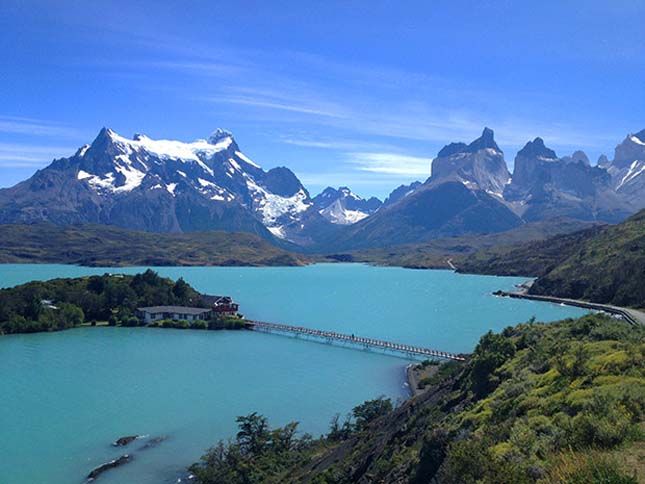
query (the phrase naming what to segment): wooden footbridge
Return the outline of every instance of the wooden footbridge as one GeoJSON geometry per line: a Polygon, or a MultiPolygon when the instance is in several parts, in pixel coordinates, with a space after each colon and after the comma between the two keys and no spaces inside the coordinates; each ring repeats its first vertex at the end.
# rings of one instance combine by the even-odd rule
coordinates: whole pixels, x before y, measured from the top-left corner
{"type": "Polygon", "coordinates": [[[381,349],[414,357],[419,357],[461,361],[465,361],[469,355],[445,352],[414,346],[345,334],[302,327],[272,323],[246,320],[247,329],[268,332],[286,333],[309,336],[325,340],[331,344],[335,341],[347,343],[368,349],[381,349]]]}

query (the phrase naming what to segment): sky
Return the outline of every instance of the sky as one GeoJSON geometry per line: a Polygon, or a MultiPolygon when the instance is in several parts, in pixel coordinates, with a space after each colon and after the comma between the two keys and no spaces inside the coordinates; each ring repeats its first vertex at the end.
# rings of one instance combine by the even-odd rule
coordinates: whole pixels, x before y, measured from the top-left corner
{"type": "Polygon", "coordinates": [[[154,139],[193,140],[206,137],[218,127],[230,130],[245,154],[265,168],[288,165],[314,195],[327,186],[350,186],[358,195],[384,197],[396,186],[429,177],[431,160],[446,143],[476,139],[485,125],[493,129],[511,170],[516,151],[538,135],[561,156],[582,148],[594,162],[602,152],[612,157],[614,147],[629,133],[645,129],[645,0],[443,1],[226,1],[70,1],[2,0],[0,15],[0,187],[12,186],[50,163],[53,158],[71,156],[79,146],[91,142],[104,125],[127,137],[141,132],[154,139]]]}

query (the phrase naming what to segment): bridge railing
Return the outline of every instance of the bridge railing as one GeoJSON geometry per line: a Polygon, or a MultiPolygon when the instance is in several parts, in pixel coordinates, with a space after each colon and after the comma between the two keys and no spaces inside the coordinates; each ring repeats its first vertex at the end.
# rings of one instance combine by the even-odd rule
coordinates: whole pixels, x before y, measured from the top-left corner
{"type": "Polygon", "coordinates": [[[246,320],[247,326],[251,329],[257,328],[259,329],[279,331],[310,335],[318,337],[366,345],[371,347],[380,348],[412,354],[459,361],[466,361],[467,355],[452,353],[425,348],[369,338],[335,332],[296,326],[265,322],[246,320]]]}

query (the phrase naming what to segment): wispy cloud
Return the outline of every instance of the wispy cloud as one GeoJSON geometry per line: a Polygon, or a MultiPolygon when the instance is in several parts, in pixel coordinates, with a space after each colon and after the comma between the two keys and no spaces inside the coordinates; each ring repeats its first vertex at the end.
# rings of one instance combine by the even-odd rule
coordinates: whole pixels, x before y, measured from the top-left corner
{"type": "Polygon", "coordinates": [[[348,162],[357,166],[359,170],[368,172],[379,173],[408,178],[412,176],[427,177],[430,173],[430,168],[432,160],[428,158],[405,155],[394,153],[374,153],[358,152],[356,153],[348,153],[348,162]]]}
{"type": "Polygon", "coordinates": [[[357,139],[333,138],[319,138],[307,136],[279,136],[279,141],[286,144],[300,147],[321,149],[338,151],[342,152],[363,151],[382,151],[387,150],[394,151],[398,148],[395,144],[374,142],[357,139]]]}
{"type": "Polygon", "coordinates": [[[8,116],[0,115],[0,133],[28,135],[47,136],[78,137],[80,133],[74,128],[67,125],[52,121],[21,117],[8,116]]]}
{"type": "Polygon", "coordinates": [[[329,111],[322,110],[317,108],[295,103],[291,104],[263,99],[248,97],[214,97],[207,100],[216,103],[227,103],[279,110],[328,117],[343,117],[341,114],[329,111]]]}
{"type": "Polygon", "coordinates": [[[60,146],[38,146],[27,144],[20,144],[0,143],[0,166],[7,168],[38,168],[44,166],[50,162],[55,158],[70,155],[76,150],[72,147],[60,146]]]}
{"type": "MultiPolygon", "coordinates": [[[[550,114],[541,113],[539,107],[555,101],[542,92],[527,92],[518,86],[511,94],[464,80],[455,80],[385,65],[345,62],[299,51],[263,51],[259,49],[242,49],[218,45],[216,49],[179,38],[160,39],[156,32],[154,38],[137,35],[133,37],[143,51],[141,59],[120,64],[120,68],[144,71],[171,69],[193,79],[199,86],[187,82],[186,88],[178,87],[177,95],[194,101],[247,108],[233,112],[236,117],[254,122],[267,121],[299,125],[304,122],[357,135],[429,142],[436,145],[458,140],[468,141],[477,137],[484,126],[495,128],[500,144],[514,148],[539,135],[556,147],[601,148],[614,141],[614,133],[595,132],[590,126],[572,125],[552,119],[550,114]],[[508,114],[518,111],[532,114],[521,118],[508,114]]],[[[164,79],[156,76],[155,84],[164,79]]]]}

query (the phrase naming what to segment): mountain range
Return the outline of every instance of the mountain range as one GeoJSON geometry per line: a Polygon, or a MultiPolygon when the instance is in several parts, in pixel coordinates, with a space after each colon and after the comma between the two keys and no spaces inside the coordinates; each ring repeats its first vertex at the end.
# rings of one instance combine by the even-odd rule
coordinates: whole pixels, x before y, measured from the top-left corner
{"type": "Polygon", "coordinates": [[[250,232],[279,245],[315,251],[342,250],[419,242],[439,237],[500,232],[531,222],[559,217],[616,223],[645,206],[645,130],[627,136],[616,148],[613,161],[603,156],[594,167],[581,150],[560,158],[538,138],[528,142],[517,154],[512,176],[492,130],[485,128],[481,136],[468,144],[460,142],[444,146],[433,161],[429,179],[396,188],[383,203],[375,197],[363,199],[346,187],[328,188],[313,198],[290,168],[280,167],[265,170],[243,154],[231,133],[218,128],[210,137],[189,143],[167,140],[153,140],[139,133],[130,140],[104,127],[92,143],[81,147],[72,157],[58,159],[16,186],[0,190],[0,223],[25,223],[48,222],[61,225],[93,223],[154,232],[176,233],[209,230],[250,232]]]}

